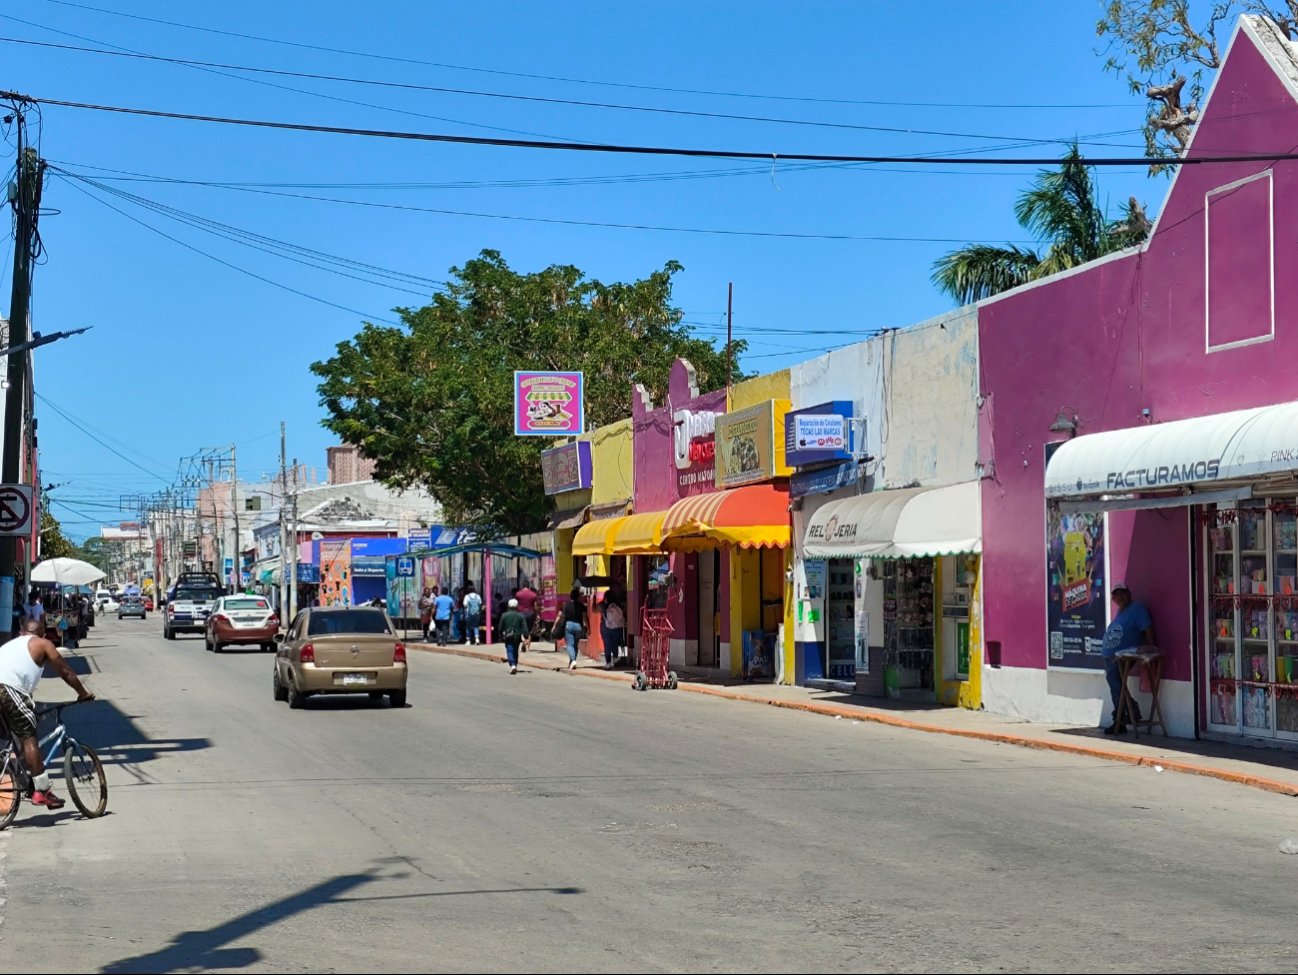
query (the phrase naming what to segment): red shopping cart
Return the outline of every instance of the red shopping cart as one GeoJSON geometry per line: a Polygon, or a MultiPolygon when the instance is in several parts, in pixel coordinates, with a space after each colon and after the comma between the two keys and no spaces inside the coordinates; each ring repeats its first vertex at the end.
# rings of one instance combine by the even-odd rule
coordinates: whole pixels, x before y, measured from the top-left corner
{"type": "Polygon", "coordinates": [[[645,607],[642,613],[641,638],[638,669],[632,684],[633,689],[643,691],[652,688],[676,689],[678,683],[677,673],[669,670],[670,637],[674,629],[668,617],[668,610],[645,607]]]}

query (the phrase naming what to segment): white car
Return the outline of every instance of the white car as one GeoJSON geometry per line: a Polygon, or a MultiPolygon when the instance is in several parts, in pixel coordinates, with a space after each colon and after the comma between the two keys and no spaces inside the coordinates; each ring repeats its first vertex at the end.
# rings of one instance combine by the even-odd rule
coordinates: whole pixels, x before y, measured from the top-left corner
{"type": "Polygon", "coordinates": [[[96,612],[105,612],[110,613],[115,612],[118,608],[118,603],[114,594],[110,591],[106,589],[101,589],[96,592],[95,596],[96,612]]]}

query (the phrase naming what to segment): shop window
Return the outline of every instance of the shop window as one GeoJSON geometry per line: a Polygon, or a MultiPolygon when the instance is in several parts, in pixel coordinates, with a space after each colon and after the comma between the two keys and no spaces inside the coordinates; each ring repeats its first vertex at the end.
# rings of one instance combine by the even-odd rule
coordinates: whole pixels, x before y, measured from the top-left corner
{"type": "Polygon", "coordinates": [[[1212,352],[1274,338],[1274,239],[1271,172],[1268,171],[1209,191],[1205,196],[1205,306],[1207,351],[1212,352]]]}

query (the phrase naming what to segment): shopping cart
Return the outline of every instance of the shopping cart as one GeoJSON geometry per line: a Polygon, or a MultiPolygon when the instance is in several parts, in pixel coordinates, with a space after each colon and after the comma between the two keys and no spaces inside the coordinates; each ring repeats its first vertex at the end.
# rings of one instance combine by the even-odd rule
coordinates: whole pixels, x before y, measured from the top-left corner
{"type": "Polygon", "coordinates": [[[633,689],[642,691],[652,688],[676,689],[678,683],[677,674],[669,669],[670,636],[675,631],[669,619],[667,609],[653,609],[646,607],[642,613],[641,638],[639,657],[639,667],[632,684],[633,689]]]}

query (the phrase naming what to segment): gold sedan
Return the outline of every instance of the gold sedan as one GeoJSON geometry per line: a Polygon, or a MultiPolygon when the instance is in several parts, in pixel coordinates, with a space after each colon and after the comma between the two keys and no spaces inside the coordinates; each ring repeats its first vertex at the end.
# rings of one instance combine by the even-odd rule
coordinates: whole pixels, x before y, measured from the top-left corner
{"type": "Polygon", "coordinates": [[[407,698],[407,665],[405,644],[398,638],[385,610],[374,607],[318,607],[300,611],[287,632],[276,636],[277,649],[273,677],[274,700],[288,702],[291,709],[302,708],[308,696],[316,694],[367,693],[376,702],[386,695],[392,707],[405,707],[407,698]]]}

